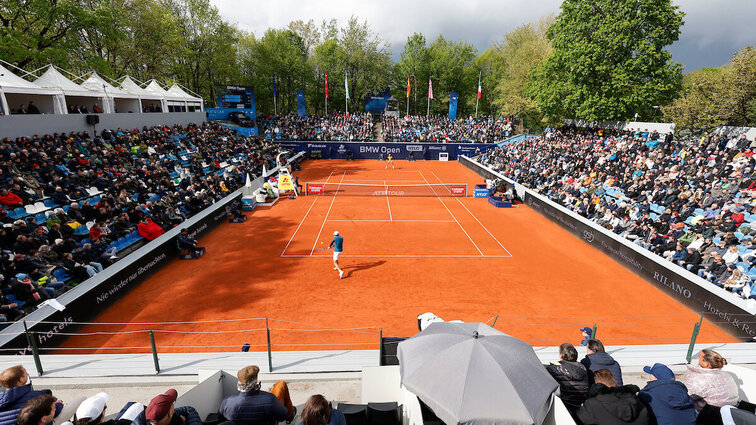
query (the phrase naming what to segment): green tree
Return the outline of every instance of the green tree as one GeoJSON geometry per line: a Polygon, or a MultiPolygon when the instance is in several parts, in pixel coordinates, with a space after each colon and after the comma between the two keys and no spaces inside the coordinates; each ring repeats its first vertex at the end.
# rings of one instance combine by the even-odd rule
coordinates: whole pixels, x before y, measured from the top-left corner
{"type": "Polygon", "coordinates": [[[736,126],[756,126],[756,48],[749,46],[736,53],[730,63],[718,68],[704,68],[686,75],[683,80],[683,94],[667,107],[662,108],[665,119],[675,122],[678,127],[700,130],[708,130],[721,125],[736,126]]]}
{"type": "Polygon", "coordinates": [[[397,87],[397,93],[402,93],[404,96],[396,96],[400,101],[400,110],[406,112],[406,105],[401,101],[406,101],[406,92],[407,78],[409,77],[411,82],[410,103],[410,114],[418,115],[418,91],[420,91],[421,101],[425,101],[427,87],[426,86],[429,74],[429,56],[425,37],[419,33],[415,33],[408,38],[403,50],[400,55],[400,61],[395,64],[394,71],[394,86],[397,87]],[[421,86],[425,89],[418,90],[421,86]]]}
{"type": "Polygon", "coordinates": [[[342,71],[348,75],[350,95],[349,108],[350,112],[358,112],[367,94],[383,90],[388,87],[390,81],[392,66],[388,46],[372,29],[366,20],[361,22],[355,17],[351,17],[347,23],[341,30],[340,46],[343,53],[342,71]]]}
{"type": "Polygon", "coordinates": [[[478,72],[473,66],[473,62],[476,57],[477,51],[471,44],[448,40],[440,35],[428,48],[429,66],[430,76],[433,81],[433,90],[434,98],[430,103],[430,114],[446,114],[448,110],[450,92],[457,92],[460,100],[458,104],[458,115],[460,116],[474,112],[474,98],[477,94],[477,84],[478,72]],[[472,110],[469,104],[472,99],[472,110]]]}
{"type": "Polygon", "coordinates": [[[669,104],[678,93],[681,85],[681,65],[671,61],[671,54],[664,48],[678,39],[684,14],[668,0],[564,0],[560,13],[547,32],[547,36],[553,48],[551,54],[532,71],[528,92],[536,101],[541,111],[553,119],[564,117],[594,120],[628,120],[638,113],[641,119],[653,117],[653,106],[669,104]]]}

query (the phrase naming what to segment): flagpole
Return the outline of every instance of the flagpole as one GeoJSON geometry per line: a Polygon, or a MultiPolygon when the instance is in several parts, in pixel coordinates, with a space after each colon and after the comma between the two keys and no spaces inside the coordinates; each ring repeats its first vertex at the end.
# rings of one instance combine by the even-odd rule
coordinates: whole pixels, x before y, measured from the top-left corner
{"type": "Polygon", "coordinates": [[[278,97],[274,96],[274,115],[277,115],[277,98],[278,97]]]}
{"type": "Polygon", "coordinates": [[[428,97],[427,102],[427,110],[426,115],[429,116],[429,111],[430,97],[428,97]]]}
{"type": "Polygon", "coordinates": [[[325,103],[325,114],[327,117],[328,113],[328,99],[326,96],[325,103]]]}

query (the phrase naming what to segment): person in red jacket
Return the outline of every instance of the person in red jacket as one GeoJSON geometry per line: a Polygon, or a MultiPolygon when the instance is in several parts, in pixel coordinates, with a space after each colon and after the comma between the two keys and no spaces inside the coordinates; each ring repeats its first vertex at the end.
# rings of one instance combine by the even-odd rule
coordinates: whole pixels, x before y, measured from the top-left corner
{"type": "Polygon", "coordinates": [[[0,189],[0,202],[6,206],[11,207],[23,206],[23,202],[21,198],[17,195],[10,192],[6,189],[0,189]]]}
{"type": "Polygon", "coordinates": [[[149,217],[144,217],[140,222],[138,226],[138,233],[143,237],[149,241],[154,240],[165,232],[160,226],[152,221],[149,217]]]}

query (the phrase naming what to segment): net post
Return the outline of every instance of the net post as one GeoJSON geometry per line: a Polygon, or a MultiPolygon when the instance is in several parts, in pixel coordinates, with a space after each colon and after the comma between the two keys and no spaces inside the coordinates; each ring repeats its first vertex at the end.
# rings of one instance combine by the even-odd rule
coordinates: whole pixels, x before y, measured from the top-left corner
{"type": "Polygon", "coordinates": [[[499,315],[497,314],[494,318],[493,322],[491,326],[491,327],[495,327],[495,325],[498,319],[499,315]]]}
{"type": "Polygon", "coordinates": [[[592,332],[591,339],[597,340],[596,339],[597,328],[597,324],[594,323],[592,330],[592,332]]]}
{"type": "Polygon", "coordinates": [[[379,366],[383,366],[383,337],[382,328],[380,328],[379,335],[379,366]]]}
{"type": "Polygon", "coordinates": [[[156,374],[160,374],[160,369],[158,356],[157,352],[155,339],[154,334],[154,333],[151,329],[149,333],[150,338],[151,348],[156,374]]]}
{"type": "Polygon", "coordinates": [[[267,355],[268,359],[269,373],[273,371],[271,346],[270,331],[268,318],[266,318],[266,324],[267,344],[267,355]]]}
{"type": "Polygon", "coordinates": [[[44,371],[43,371],[36,341],[34,338],[34,333],[29,331],[27,325],[26,321],[24,319],[23,323],[26,336],[28,342],[31,349],[36,369],[39,376],[42,376],[44,371]]]}
{"type": "Polygon", "coordinates": [[[694,326],[686,357],[687,364],[690,364],[695,344],[702,324],[704,314],[702,311],[698,322],[694,324],[694,326]]]}

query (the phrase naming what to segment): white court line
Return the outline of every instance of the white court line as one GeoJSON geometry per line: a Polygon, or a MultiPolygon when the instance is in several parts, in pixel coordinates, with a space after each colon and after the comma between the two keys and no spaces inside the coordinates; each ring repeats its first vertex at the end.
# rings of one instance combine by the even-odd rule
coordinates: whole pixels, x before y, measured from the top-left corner
{"type": "Polygon", "coordinates": [[[387,220],[383,219],[329,219],[328,222],[387,222],[391,221],[396,222],[421,222],[444,223],[456,223],[452,220],[426,220],[420,219],[416,220],[412,219],[387,220]]]}
{"type": "Polygon", "coordinates": [[[400,182],[411,183],[422,184],[422,181],[417,180],[387,179],[383,180],[379,179],[349,179],[344,181],[344,183],[359,182],[400,182]]]}
{"type": "Polygon", "coordinates": [[[386,184],[386,182],[384,179],[384,185],[386,193],[386,199],[388,207],[389,217],[390,215],[390,221],[393,221],[390,204],[388,194],[388,188],[386,184]]]}
{"type": "MultiPolygon", "coordinates": [[[[313,207],[315,203],[319,198],[321,194],[318,194],[315,199],[312,203],[304,216],[300,222],[294,233],[289,240],[282,252],[280,256],[284,256],[285,251],[286,251],[293,240],[298,231],[308,215],[310,211],[313,207]]],[[[330,175],[329,173],[328,179],[327,177],[326,181],[327,183],[333,173],[333,169],[330,175]]]]}
{"type": "MultiPolygon", "coordinates": [[[[344,171],[351,172],[370,172],[381,171],[379,170],[361,170],[357,169],[351,170],[353,169],[348,169],[344,171]]],[[[415,170],[392,170],[392,174],[394,172],[416,173],[421,171],[415,170]]]]}
{"type": "MultiPolygon", "coordinates": [[[[455,197],[454,199],[462,205],[467,211],[481,226],[501,247],[503,249],[511,256],[512,255],[503,245],[489,230],[486,226],[482,224],[482,223],[459,199],[455,197]]],[[[440,178],[433,171],[432,173],[434,176],[439,182],[439,183],[443,184],[440,178]]]]}
{"type": "MultiPolygon", "coordinates": [[[[381,258],[385,257],[396,258],[474,258],[478,259],[485,258],[511,258],[511,256],[503,255],[458,255],[450,254],[448,255],[442,254],[417,255],[409,254],[345,254],[340,257],[367,258],[381,258]]],[[[328,258],[332,256],[328,255],[318,255],[296,254],[287,254],[280,257],[289,258],[328,258]]]]}
{"type": "Polygon", "coordinates": [[[326,215],[314,243],[310,253],[311,257],[317,245],[318,241],[326,222],[331,209],[342,183],[345,175],[346,175],[346,170],[342,175],[341,181],[339,182],[339,186],[337,186],[336,192],[333,197],[330,205],[326,215]]]}
{"type": "Polygon", "coordinates": [[[428,185],[436,195],[437,199],[439,200],[449,213],[460,228],[479,252],[481,256],[485,256],[477,245],[466,231],[461,225],[453,214],[446,205],[445,203],[433,188],[424,176],[422,172],[418,171],[428,185]]]}

